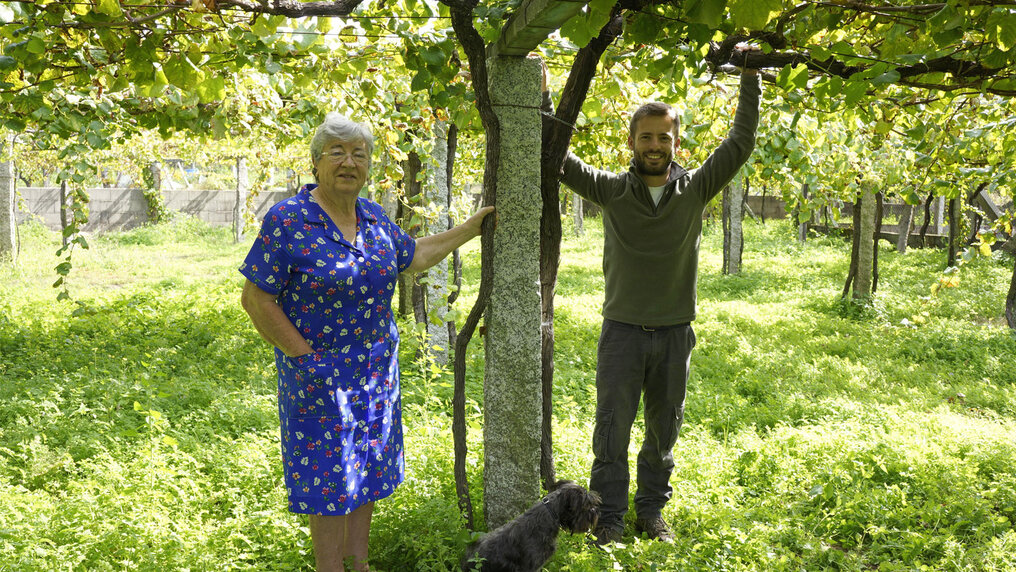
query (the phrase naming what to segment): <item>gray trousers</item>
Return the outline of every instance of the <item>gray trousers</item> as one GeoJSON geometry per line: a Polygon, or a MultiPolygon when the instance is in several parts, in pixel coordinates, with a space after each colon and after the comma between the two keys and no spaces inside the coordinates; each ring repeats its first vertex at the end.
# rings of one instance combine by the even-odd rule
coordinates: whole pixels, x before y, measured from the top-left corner
{"type": "Polygon", "coordinates": [[[638,411],[640,398],[644,395],[645,438],[637,459],[637,488],[634,501],[637,516],[641,518],[657,517],[673,494],[669,481],[674,467],[673,450],[682,423],[691,352],[697,340],[690,324],[660,328],[650,331],[643,327],[604,319],[599,341],[597,363],[597,412],[592,445],[594,456],[590,479],[590,489],[598,493],[602,500],[599,526],[621,530],[628,507],[629,480],[628,449],[632,427],[638,411]]]}

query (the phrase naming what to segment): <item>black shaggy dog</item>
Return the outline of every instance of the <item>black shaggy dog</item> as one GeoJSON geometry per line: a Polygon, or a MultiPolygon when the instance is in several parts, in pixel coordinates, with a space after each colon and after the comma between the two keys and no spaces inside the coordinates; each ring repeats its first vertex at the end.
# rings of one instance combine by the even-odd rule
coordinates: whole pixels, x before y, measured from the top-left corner
{"type": "Polygon", "coordinates": [[[573,533],[590,531],[597,522],[600,499],[596,493],[588,491],[572,481],[559,481],[552,486],[548,494],[519,517],[484,536],[468,549],[463,564],[463,570],[486,572],[537,572],[554,553],[559,529],[565,529],[573,533]]]}

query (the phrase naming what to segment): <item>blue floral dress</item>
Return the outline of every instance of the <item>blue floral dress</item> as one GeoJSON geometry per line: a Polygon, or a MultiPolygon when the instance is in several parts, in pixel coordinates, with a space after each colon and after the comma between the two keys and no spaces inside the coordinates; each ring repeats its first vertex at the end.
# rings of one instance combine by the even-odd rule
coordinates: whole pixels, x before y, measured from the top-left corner
{"type": "Polygon", "coordinates": [[[399,337],[391,306],[397,275],[412,263],[416,242],[389,219],[380,205],[359,197],[356,206],[358,232],[352,243],[345,238],[309,192],[317,185],[305,185],[296,196],[277,203],[268,212],[256,240],[239,271],[260,289],[277,296],[281,308],[313,348],[313,353],[291,358],[276,348],[279,408],[285,478],[291,512],[343,516],[365,503],[388,497],[404,479],[404,463],[398,358],[399,337]]]}

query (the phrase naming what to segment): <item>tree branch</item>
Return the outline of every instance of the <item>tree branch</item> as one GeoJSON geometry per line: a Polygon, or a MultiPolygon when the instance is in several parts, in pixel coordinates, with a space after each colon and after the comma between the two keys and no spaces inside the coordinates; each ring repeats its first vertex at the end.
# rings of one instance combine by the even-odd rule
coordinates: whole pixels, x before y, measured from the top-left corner
{"type": "MultiPolygon", "coordinates": [[[[470,531],[475,529],[467,476],[465,458],[467,453],[465,411],[465,362],[469,342],[489,301],[493,286],[493,263],[491,255],[493,247],[494,217],[487,217],[483,222],[481,238],[481,279],[476,301],[455,341],[454,361],[453,416],[454,471],[459,508],[470,531]]],[[[452,26],[466,54],[472,79],[476,105],[486,135],[486,153],[482,204],[492,206],[496,204],[496,175],[500,152],[500,124],[491,104],[489,93],[484,41],[473,26],[472,11],[476,4],[473,0],[460,1],[442,0],[451,10],[452,26]]]]}
{"type": "Polygon", "coordinates": [[[138,17],[136,18],[131,16],[131,12],[124,8],[124,16],[131,24],[136,26],[159,18],[187,7],[183,5],[179,5],[177,6],[171,6],[152,14],[142,17],[138,17]]]}
{"type": "Polygon", "coordinates": [[[342,17],[350,15],[356,7],[361,4],[364,0],[343,0],[302,2],[295,0],[217,0],[218,9],[227,8],[237,8],[244,11],[286,16],[292,18],[310,16],[323,16],[342,17]]]}
{"type": "MultiPolygon", "coordinates": [[[[882,5],[874,5],[852,0],[839,0],[835,2],[819,1],[811,5],[834,8],[840,10],[844,9],[853,10],[859,12],[878,14],[898,14],[927,15],[935,13],[948,5],[944,3],[921,4],[906,6],[882,5]]],[[[1016,5],[1016,0],[972,0],[964,4],[971,6],[1011,6],[1016,5]]]]}
{"type": "MultiPolygon", "coordinates": [[[[849,65],[834,57],[819,61],[804,53],[791,51],[766,53],[754,52],[735,56],[734,47],[737,43],[760,37],[744,35],[733,35],[720,42],[712,42],[705,59],[714,69],[723,66],[734,66],[757,69],[804,65],[811,71],[821,75],[849,79],[856,74],[867,71],[879,63],[892,63],[874,60],[871,65],[849,65]]],[[[915,64],[890,66],[886,71],[896,71],[900,77],[894,83],[927,89],[946,91],[975,87],[970,80],[978,84],[981,80],[1004,77],[999,75],[1008,72],[1003,68],[992,68],[978,62],[950,56],[945,56],[915,64]],[[919,82],[911,79],[931,73],[947,73],[955,81],[943,82],[919,82]]],[[[986,87],[984,91],[995,94],[1011,96],[1014,90],[986,87]]]]}

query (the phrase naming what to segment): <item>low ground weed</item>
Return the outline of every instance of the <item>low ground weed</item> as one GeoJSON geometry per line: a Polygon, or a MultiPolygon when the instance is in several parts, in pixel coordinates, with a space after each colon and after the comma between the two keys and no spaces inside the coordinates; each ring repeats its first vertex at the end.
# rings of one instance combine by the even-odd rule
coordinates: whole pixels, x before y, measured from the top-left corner
{"type": "MultiPolygon", "coordinates": [[[[547,571],[656,570],[1016,570],[1016,468],[1016,338],[1000,318],[1013,260],[983,257],[964,266],[959,286],[930,293],[944,266],[944,252],[927,249],[900,254],[881,244],[879,291],[865,307],[840,303],[849,245],[840,238],[814,237],[800,245],[786,222],[747,223],[742,274],[720,274],[722,233],[708,224],[703,239],[695,349],[684,428],[675,453],[674,496],[665,513],[678,539],[670,546],[625,534],[625,544],[592,549],[585,536],[564,534],[547,571]]],[[[0,570],[300,570],[314,562],[306,518],[286,512],[280,462],[274,357],[237,304],[242,280],[236,270],[249,245],[233,244],[228,231],[183,218],[161,225],[90,238],[91,249],[76,252],[69,285],[73,302],[58,302],[51,287],[59,238],[37,225],[23,226],[20,262],[0,268],[0,367],[0,570]]],[[[410,321],[401,319],[407,479],[390,500],[378,504],[371,541],[374,570],[454,570],[471,535],[458,511],[453,474],[449,372],[418,359],[410,321]]],[[[565,237],[556,305],[554,449],[557,477],[587,481],[595,400],[595,350],[600,328],[602,227],[589,219],[585,238],[565,237]]],[[[483,523],[482,341],[477,335],[468,348],[467,419],[470,449],[467,464],[475,519],[483,523]]],[[[465,248],[466,278],[459,306],[466,311],[475,297],[479,264],[478,244],[465,248]]],[[[629,450],[632,467],[645,429],[638,420],[629,450]]]]}

